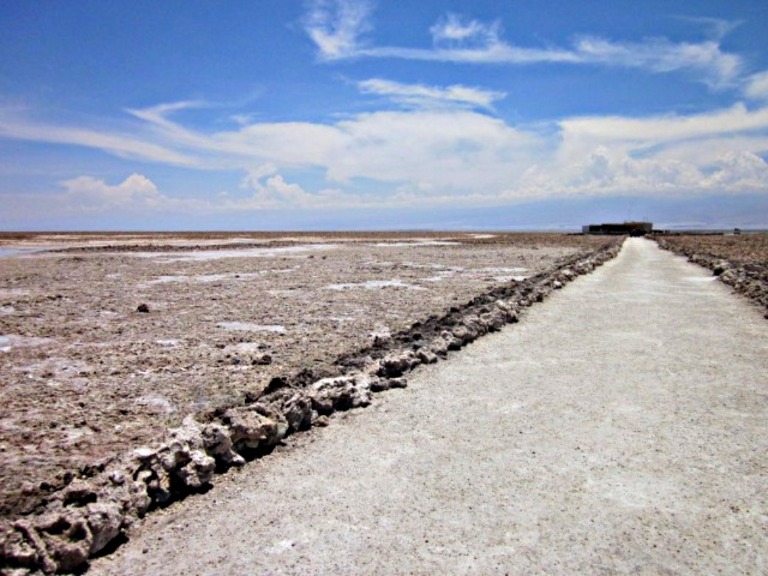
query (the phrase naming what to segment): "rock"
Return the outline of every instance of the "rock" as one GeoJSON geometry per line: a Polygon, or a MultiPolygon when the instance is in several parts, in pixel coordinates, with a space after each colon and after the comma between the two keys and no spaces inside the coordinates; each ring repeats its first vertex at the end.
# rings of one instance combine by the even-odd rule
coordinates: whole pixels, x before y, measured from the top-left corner
{"type": "Polygon", "coordinates": [[[509,316],[506,312],[500,309],[496,309],[484,315],[483,314],[482,319],[488,326],[488,331],[497,331],[507,324],[509,316]]]}
{"type": "Polygon", "coordinates": [[[45,543],[45,550],[48,561],[43,563],[44,571],[53,571],[45,566],[53,564],[56,570],[64,572],[73,571],[87,562],[93,541],[92,535],[86,520],[82,516],[71,511],[61,513],[55,513],[41,517],[35,520],[34,527],[45,543]]]}
{"type": "Polygon", "coordinates": [[[122,485],[126,482],[126,477],[123,471],[115,470],[109,473],[108,477],[111,483],[115,485],[122,485]]]}
{"type": "Polygon", "coordinates": [[[380,363],[380,367],[378,372],[380,376],[389,377],[396,377],[401,375],[409,370],[418,363],[416,357],[412,351],[406,351],[404,352],[391,354],[382,359],[380,363]]]}
{"type": "Polygon", "coordinates": [[[369,387],[372,392],[377,393],[388,390],[390,388],[389,379],[375,379],[370,382],[369,387]]]}
{"type": "Polygon", "coordinates": [[[311,426],[312,418],[312,401],[305,393],[299,392],[295,392],[289,397],[281,402],[279,407],[288,423],[290,433],[307,429],[311,426]]]}
{"type": "Polygon", "coordinates": [[[207,453],[217,461],[226,466],[240,466],[245,464],[245,460],[233,450],[233,444],[229,430],[223,425],[216,423],[208,423],[202,430],[203,446],[207,453]]]}
{"type": "Polygon", "coordinates": [[[399,378],[393,378],[388,380],[388,384],[390,388],[407,388],[407,379],[401,377],[399,378]]]}
{"type": "Polygon", "coordinates": [[[462,324],[470,330],[474,335],[473,339],[474,339],[487,333],[488,329],[488,325],[483,319],[476,315],[469,315],[462,319],[462,324]]]}
{"type": "Polygon", "coordinates": [[[140,313],[149,313],[150,311],[149,307],[147,304],[143,303],[137,307],[136,311],[140,313]]]}
{"type": "Polygon", "coordinates": [[[87,520],[93,539],[89,553],[94,554],[100,551],[119,535],[122,527],[123,514],[119,505],[113,502],[107,503],[99,503],[89,504],[87,508],[87,520]]]}
{"type": "Polygon", "coordinates": [[[134,450],[133,453],[134,457],[140,460],[148,460],[156,454],[155,450],[148,447],[141,447],[134,450]]]}
{"type": "Polygon", "coordinates": [[[1,565],[33,568],[40,564],[40,556],[37,550],[31,541],[25,535],[25,531],[20,527],[12,527],[8,526],[0,531],[0,561],[1,565]]]}
{"type": "Polygon", "coordinates": [[[222,417],[223,423],[229,428],[233,445],[235,450],[264,448],[276,444],[287,434],[288,423],[281,414],[260,404],[251,405],[227,410],[222,417]]]}
{"type": "Polygon", "coordinates": [[[425,348],[421,348],[415,353],[419,361],[425,364],[430,364],[438,362],[438,357],[435,353],[430,350],[425,348]]]}
{"type": "Polygon", "coordinates": [[[459,343],[459,347],[452,346],[452,342],[449,343],[448,350],[454,350],[458,349],[464,344],[474,341],[478,335],[476,331],[465,325],[458,325],[451,332],[454,337],[459,343]]]}
{"type": "Polygon", "coordinates": [[[65,506],[83,506],[97,500],[97,495],[94,487],[84,480],[76,479],[71,482],[64,490],[62,499],[65,506]]]}
{"type": "Polygon", "coordinates": [[[556,290],[562,289],[563,288],[563,284],[562,282],[558,280],[554,280],[552,283],[552,288],[556,290]]]}
{"type": "Polygon", "coordinates": [[[442,336],[431,341],[429,345],[429,350],[435,354],[440,357],[446,357],[448,349],[448,341],[442,336]]]}
{"type": "Polygon", "coordinates": [[[334,411],[367,406],[371,403],[371,396],[369,384],[371,379],[358,375],[322,379],[311,385],[309,392],[313,409],[320,414],[328,414],[334,411]]]}
{"type": "Polygon", "coordinates": [[[200,450],[193,450],[189,455],[189,461],[185,464],[174,471],[174,475],[178,479],[187,487],[193,489],[199,489],[211,482],[215,469],[215,460],[200,450]]]}
{"type": "Polygon", "coordinates": [[[142,517],[152,504],[152,501],[148,493],[147,487],[146,483],[139,481],[135,481],[129,484],[129,491],[127,495],[127,501],[126,505],[127,509],[135,513],[137,517],[142,517]]]}
{"type": "Polygon", "coordinates": [[[255,366],[269,365],[272,363],[272,359],[271,355],[264,353],[252,356],[251,364],[255,366]]]}

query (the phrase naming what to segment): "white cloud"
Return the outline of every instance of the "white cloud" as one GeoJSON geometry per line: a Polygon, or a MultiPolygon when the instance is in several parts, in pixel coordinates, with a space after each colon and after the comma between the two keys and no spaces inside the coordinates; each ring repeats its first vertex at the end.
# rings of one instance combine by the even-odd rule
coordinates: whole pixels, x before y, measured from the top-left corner
{"type": "Polygon", "coordinates": [[[385,96],[399,103],[412,107],[429,108],[452,106],[466,106],[490,109],[495,101],[502,99],[507,95],[503,92],[484,90],[480,88],[457,85],[444,87],[428,86],[420,84],[406,84],[380,79],[371,79],[357,83],[361,93],[385,96]]]}
{"type": "Polygon", "coordinates": [[[148,177],[134,172],[122,182],[116,185],[110,185],[103,180],[88,176],[81,176],[60,182],[66,191],[54,197],[54,201],[58,201],[76,211],[93,212],[99,212],[115,210],[146,210],[166,209],[174,206],[174,200],[160,193],[156,185],[148,177]]]}
{"type": "Polygon", "coordinates": [[[735,193],[747,190],[758,190],[764,192],[768,189],[768,163],[760,157],[750,152],[729,152],[719,158],[715,165],[716,169],[703,183],[706,187],[726,192],[735,193]]]}
{"type": "Polygon", "coordinates": [[[737,104],[729,108],[692,115],[668,115],[639,118],[623,117],[575,117],[559,122],[562,135],[561,157],[566,160],[571,157],[580,157],[600,144],[636,154],[660,153],[662,148],[666,154],[673,154],[675,149],[685,150],[692,146],[699,148],[697,155],[700,160],[705,156],[705,144],[710,141],[719,142],[714,151],[718,154],[729,148],[729,142],[736,138],[754,137],[763,138],[768,130],[768,107],[750,111],[742,104],[737,104]]]}
{"type": "Polygon", "coordinates": [[[430,28],[434,44],[439,45],[463,45],[469,43],[474,43],[486,46],[497,43],[500,31],[500,23],[487,24],[474,20],[468,20],[459,15],[449,13],[430,28]]]}
{"type": "MultiPolygon", "coordinates": [[[[764,158],[768,150],[768,107],[749,109],[743,105],[691,115],[664,115],[644,117],[572,117],[544,126],[513,126],[501,119],[461,106],[418,106],[403,110],[386,110],[352,115],[327,122],[248,123],[228,130],[208,133],[190,128],[170,116],[184,105],[169,104],[131,112],[140,123],[128,138],[143,150],[157,149],[165,152],[152,158],[157,163],[174,165],[177,154],[196,159],[193,169],[243,173],[240,192],[208,200],[198,199],[200,190],[176,191],[172,196],[165,194],[147,177],[136,173],[115,185],[87,175],[62,182],[65,191],[54,196],[53,204],[83,211],[174,211],[199,214],[283,208],[308,209],[451,205],[491,205],[530,199],[593,195],[682,195],[719,193],[768,192],[768,174],[764,158]]],[[[374,80],[360,87],[393,98],[423,98],[426,103],[443,100],[483,104],[494,94],[477,88],[410,85],[374,80]]],[[[122,135],[95,133],[90,145],[110,153],[117,153],[109,143],[122,135]]],[[[73,145],[84,145],[78,127],[64,127],[61,133],[71,135],[73,145]]],[[[34,124],[35,131],[46,135],[45,125],[34,124]]],[[[16,120],[23,133],[24,118],[20,114],[16,120]]]]}
{"type": "Polygon", "coordinates": [[[372,7],[371,2],[367,0],[312,0],[305,21],[305,29],[318,48],[322,57],[330,60],[352,56],[356,53],[360,36],[369,29],[369,17],[372,7]]]}
{"type": "Polygon", "coordinates": [[[755,100],[763,100],[768,101],[768,71],[764,71],[752,75],[747,78],[745,82],[744,94],[749,98],[755,100]]]}
{"type": "Polygon", "coordinates": [[[104,150],[121,157],[155,161],[181,166],[195,166],[196,160],[188,155],[152,142],[138,134],[128,134],[76,126],[64,126],[28,119],[20,110],[0,108],[0,137],[37,142],[74,145],[104,150]]]}
{"type": "Polygon", "coordinates": [[[641,43],[630,43],[612,42],[601,38],[587,37],[578,41],[574,47],[580,61],[585,63],[645,69],[657,73],[666,73],[687,70],[696,73],[708,84],[714,87],[725,87],[733,84],[741,72],[742,65],[740,56],[724,53],[721,49],[718,42],[712,41],[697,43],[673,43],[665,39],[648,39],[641,43]]]}
{"type": "Polygon", "coordinates": [[[736,25],[720,20],[707,20],[703,23],[714,31],[706,41],[695,43],[688,42],[676,43],[664,38],[649,38],[639,42],[621,42],[593,36],[585,36],[567,47],[530,48],[505,42],[501,37],[501,25],[498,21],[486,23],[449,13],[439,19],[430,29],[433,41],[432,48],[410,48],[394,46],[360,46],[359,38],[363,31],[369,29],[370,2],[358,0],[317,1],[313,3],[307,19],[306,31],[326,60],[363,57],[376,58],[393,58],[461,63],[521,65],[551,63],[578,65],[599,65],[642,69],[654,73],[689,72],[713,88],[734,87],[742,72],[743,64],[740,56],[724,52],[720,44],[721,38],[736,25]]]}

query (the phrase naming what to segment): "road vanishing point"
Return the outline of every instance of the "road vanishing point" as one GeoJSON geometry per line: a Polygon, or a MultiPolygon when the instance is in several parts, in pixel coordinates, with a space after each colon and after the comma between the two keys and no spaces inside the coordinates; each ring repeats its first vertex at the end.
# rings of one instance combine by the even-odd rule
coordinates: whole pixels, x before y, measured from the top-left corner
{"type": "Polygon", "coordinates": [[[110,555],[94,561],[88,575],[285,575],[706,574],[768,574],[768,324],[757,307],[737,296],[703,270],[643,239],[628,239],[618,257],[532,308],[521,322],[479,340],[445,361],[413,371],[407,389],[379,394],[370,409],[339,413],[328,427],[293,437],[292,445],[217,479],[215,488],[151,515],[132,530],[130,540],[110,555]]]}

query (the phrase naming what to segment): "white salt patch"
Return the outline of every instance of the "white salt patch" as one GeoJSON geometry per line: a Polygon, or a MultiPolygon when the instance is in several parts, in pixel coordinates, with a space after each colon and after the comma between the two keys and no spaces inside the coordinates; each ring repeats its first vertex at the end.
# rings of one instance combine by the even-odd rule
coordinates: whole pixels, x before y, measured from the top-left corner
{"type": "Polygon", "coordinates": [[[167,347],[178,347],[181,342],[180,340],[176,339],[161,339],[154,341],[159,345],[167,347]]]}
{"type": "Polygon", "coordinates": [[[451,241],[415,241],[411,242],[390,242],[392,243],[383,242],[372,244],[376,247],[417,247],[440,246],[446,246],[459,245],[461,242],[451,241]]]}
{"type": "Polygon", "coordinates": [[[379,289],[389,287],[405,288],[411,290],[426,290],[426,288],[406,283],[398,279],[391,280],[373,280],[359,283],[333,284],[328,285],[324,288],[334,290],[342,290],[359,288],[368,289],[379,289]]]}
{"type": "Polygon", "coordinates": [[[53,339],[49,338],[27,337],[10,334],[4,336],[0,336],[0,351],[9,352],[14,347],[39,346],[50,343],[53,339]]]}
{"type": "Polygon", "coordinates": [[[165,413],[172,413],[176,411],[175,407],[167,398],[156,396],[140,396],[135,401],[136,404],[144,406],[149,406],[165,413]]]}
{"type": "Polygon", "coordinates": [[[517,273],[527,271],[527,268],[511,267],[488,267],[474,270],[475,272],[491,274],[517,273]]]}
{"type": "Polygon", "coordinates": [[[268,332],[277,333],[285,333],[286,331],[285,327],[280,325],[263,325],[239,322],[221,322],[216,325],[226,330],[239,331],[268,332]]]}
{"type": "Polygon", "coordinates": [[[32,255],[36,253],[43,252],[51,248],[52,247],[46,246],[39,246],[37,247],[12,247],[0,248],[0,258],[11,257],[17,257],[21,256],[32,255]]]}
{"type": "Polygon", "coordinates": [[[452,277],[457,273],[453,270],[444,270],[446,271],[441,271],[435,276],[429,277],[422,280],[428,282],[440,282],[452,277]]]}
{"type": "Polygon", "coordinates": [[[30,291],[25,289],[4,289],[0,288],[0,297],[5,298],[10,297],[30,295],[30,291]]]}
{"type": "Polygon", "coordinates": [[[253,353],[262,351],[261,344],[254,342],[243,342],[231,346],[227,346],[227,350],[232,350],[238,353],[243,354],[253,353]]]}
{"type": "Polygon", "coordinates": [[[156,258],[165,263],[196,261],[207,261],[228,258],[261,257],[275,257],[289,254],[302,253],[310,251],[321,251],[336,248],[337,244],[307,244],[297,246],[270,248],[252,248],[227,250],[195,251],[175,253],[151,252],[136,252],[131,255],[146,258],[156,258]]]}
{"type": "Polygon", "coordinates": [[[168,275],[159,276],[145,283],[149,285],[152,284],[158,284],[176,282],[182,282],[186,281],[190,279],[190,277],[181,275],[174,276],[168,275]]]}
{"type": "Polygon", "coordinates": [[[6,315],[10,315],[16,312],[16,310],[13,306],[9,305],[5,305],[1,307],[0,308],[0,316],[6,315]]]}
{"type": "Polygon", "coordinates": [[[471,234],[470,236],[476,239],[488,239],[496,237],[498,235],[492,234],[471,234]]]}
{"type": "MultiPolygon", "coordinates": [[[[261,272],[238,273],[220,274],[198,275],[162,275],[155,278],[144,283],[144,285],[148,285],[188,281],[202,283],[217,282],[227,280],[234,280],[251,278],[260,276],[269,271],[263,271],[261,272]]],[[[290,272],[294,269],[271,270],[276,273],[290,272]]]]}
{"type": "Polygon", "coordinates": [[[67,431],[66,436],[66,442],[72,443],[80,439],[84,436],[89,435],[93,435],[93,433],[90,429],[84,428],[74,428],[67,431]]]}
{"type": "Polygon", "coordinates": [[[346,322],[352,322],[356,320],[356,318],[348,316],[332,316],[330,317],[326,317],[326,320],[343,323],[346,322]]]}

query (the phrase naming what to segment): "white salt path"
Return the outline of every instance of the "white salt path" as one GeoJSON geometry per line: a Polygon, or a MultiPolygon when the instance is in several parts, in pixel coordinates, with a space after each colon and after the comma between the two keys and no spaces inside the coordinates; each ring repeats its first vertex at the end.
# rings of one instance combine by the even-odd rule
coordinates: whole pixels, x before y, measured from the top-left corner
{"type": "Polygon", "coordinates": [[[192,498],[150,517],[114,556],[97,561],[91,575],[410,574],[767,574],[768,566],[768,323],[757,308],[730,293],[723,284],[702,281],[708,273],[639,239],[631,239],[616,259],[573,283],[533,309],[521,323],[484,338],[448,360],[412,374],[408,388],[381,394],[372,409],[351,412],[302,438],[294,448],[254,462],[204,496],[192,498]]]}

